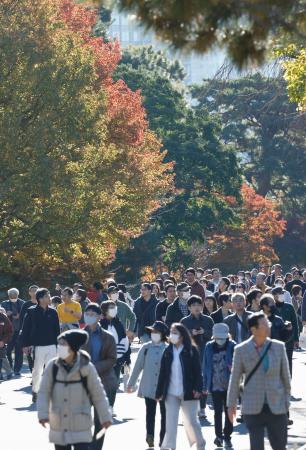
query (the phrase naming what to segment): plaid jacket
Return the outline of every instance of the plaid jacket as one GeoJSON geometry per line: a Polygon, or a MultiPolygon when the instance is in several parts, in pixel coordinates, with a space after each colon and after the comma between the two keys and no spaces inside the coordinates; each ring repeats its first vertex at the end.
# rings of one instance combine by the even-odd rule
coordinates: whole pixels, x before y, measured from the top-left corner
{"type": "MultiPolygon", "coordinates": [[[[245,388],[242,397],[242,414],[252,415],[259,414],[263,407],[264,403],[268,404],[273,414],[286,414],[289,408],[291,381],[288,361],[286,353],[285,346],[282,342],[272,339],[272,344],[268,352],[269,366],[267,372],[264,371],[263,364],[256,371],[245,388]]],[[[227,400],[228,407],[236,406],[237,401],[240,394],[240,384],[242,376],[247,376],[255,366],[260,357],[255,348],[253,337],[252,337],[235,347],[231,377],[230,378],[227,400]]]]}

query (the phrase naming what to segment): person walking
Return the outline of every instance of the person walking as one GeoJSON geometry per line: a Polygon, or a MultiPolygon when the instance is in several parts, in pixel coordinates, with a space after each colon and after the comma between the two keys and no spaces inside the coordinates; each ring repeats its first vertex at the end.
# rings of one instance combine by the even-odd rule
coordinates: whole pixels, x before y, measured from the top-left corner
{"type": "Polygon", "coordinates": [[[176,297],[176,289],[173,283],[169,284],[165,287],[166,297],[167,298],[163,301],[159,301],[159,303],[157,304],[155,313],[156,321],[160,321],[165,322],[166,317],[166,313],[169,305],[171,305],[174,301],[176,297]]]}
{"type": "MultiPolygon", "coordinates": [[[[149,447],[154,447],[156,409],[157,405],[156,396],[156,392],[159,374],[162,355],[167,347],[167,341],[168,327],[161,321],[156,321],[151,327],[147,327],[147,331],[151,334],[151,340],[143,345],[139,351],[135,364],[127,384],[127,392],[132,394],[140,374],[142,374],[138,391],[138,396],[145,399],[146,411],[146,441],[149,447]]],[[[166,415],[165,404],[163,400],[159,402],[161,418],[161,423],[159,441],[159,447],[161,447],[164,438],[166,426],[166,415]]]]}
{"type": "MultiPolygon", "coordinates": [[[[33,285],[29,287],[29,295],[30,299],[23,304],[20,314],[20,331],[23,325],[24,318],[29,308],[33,306],[37,305],[36,294],[38,287],[37,285],[33,285]]],[[[30,372],[34,371],[33,370],[34,364],[34,356],[32,350],[30,350],[26,355],[30,372]]]]}
{"type": "Polygon", "coordinates": [[[136,323],[138,335],[141,343],[149,342],[150,338],[150,334],[146,332],[146,327],[153,325],[155,321],[155,312],[158,302],[156,298],[152,292],[152,285],[146,282],[141,284],[141,296],[135,301],[134,308],[134,313],[136,317],[137,323],[136,323]]]}
{"type": "Polygon", "coordinates": [[[21,369],[23,364],[23,356],[22,349],[19,338],[19,333],[21,324],[20,319],[20,314],[23,306],[25,302],[19,298],[19,290],[15,288],[8,289],[8,295],[9,299],[1,303],[1,306],[5,309],[7,317],[8,317],[12,324],[13,330],[13,334],[11,339],[7,345],[7,356],[9,363],[11,367],[14,372],[15,376],[20,376],[21,369]],[[15,351],[14,365],[13,363],[12,352],[15,351]]]}
{"type": "MultiPolygon", "coordinates": [[[[212,331],[214,323],[211,317],[202,313],[203,306],[201,297],[193,295],[188,299],[187,303],[190,314],[186,317],[181,320],[181,322],[189,331],[198,348],[200,355],[200,360],[203,368],[205,346],[212,336],[212,331]]],[[[207,399],[207,395],[203,394],[200,400],[200,404],[199,417],[205,420],[206,416],[205,411],[207,399]]]]}
{"type": "Polygon", "coordinates": [[[131,343],[133,341],[136,324],[136,317],[133,311],[129,305],[125,302],[121,301],[119,298],[119,288],[115,283],[108,288],[108,299],[115,303],[117,308],[117,315],[124,328],[127,335],[131,343]]]}
{"type": "Polygon", "coordinates": [[[223,447],[223,439],[226,448],[232,448],[231,437],[233,430],[233,425],[229,419],[226,403],[229,380],[231,371],[234,348],[236,344],[234,340],[230,340],[229,329],[227,325],[222,323],[214,324],[213,331],[213,340],[207,343],[205,350],[203,367],[204,391],[212,393],[214,412],[214,417],[215,437],[214,444],[218,447],[223,447]],[[225,415],[225,423],[222,431],[222,421],[223,411],[225,415]]]}
{"type": "Polygon", "coordinates": [[[224,323],[228,325],[230,333],[232,338],[235,342],[240,343],[247,339],[250,335],[250,333],[247,324],[247,320],[251,313],[245,310],[246,305],[245,295],[241,293],[234,293],[231,299],[234,313],[224,319],[224,323]]]}
{"type": "Polygon", "coordinates": [[[25,316],[23,326],[20,334],[20,338],[24,353],[28,354],[33,346],[34,359],[34,363],[32,375],[32,401],[35,403],[37,399],[37,395],[42,375],[44,368],[52,358],[56,357],[56,352],[57,338],[60,333],[60,327],[57,311],[50,307],[50,292],[45,288],[39,288],[36,292],[37,305],[29,308],[25,316]]]}
{"type": "Polygon", "coordinates": [[[189,443],[191,447],[196,444],[197,450],[205,450],[205,441],[202,435],[201,428],[197,414],[199,406],[199,400],[202,394],[203,388],[203,380],[199,355],[197,348],[193,341],[189,332],[185,326],[179,323],[175,323],[171,325],[170,336],[170,345],[164,352],[162,358],[156,393],[156,399],[159,401],[164,400],[166,407],[166,433],[162,444],[161,449],[176,449],[176,444],[179,412],[181,408],[184,419],[184,426],[189,443]]]}
{"type": "Polygon", "coordinates": [[[246,341],[236,346],[234,352],[233,365],[229,385],[227,400],[228,413],[232,424],[236,413],[236,406],[240,391],[241,378],[245,375],[242,399],[242,412],[244,420],[249,432],[250,442],[250,450],[264,450],[264,432],[267,428],[269,441],[273,450],[285,450],[287,443],[287,416],[290,400],[291,380],[288,361],[284,343],[270,338],[270,328],[268,319],[262,311],[251,315],[248,319],[248,325],[252,336],[246,341]]]}
{"type": "Polygon", "coordinates": [[[71,329],[79,328],[79,321],[82,316],[82,309],[80,303],[72,299],[74,294],[72,288],[67,287],[62,290],[61,296],[63,303],[58,305],[57,310],[59,318],[61,330],[62,332],[71,329]]]}
{"type": "Polygon", "coordinates": [[[181,322],[179,321],[190,314],[189,313],[187,302],[190,296],[190,286],[184,282],[180,282],[176,288],[178,297],[175,300],[171,305],[169,305],[166,311],[166,316],[165,321],[169,329],[173,323],[181,322]]]}
{"type": "Polygon", "coordinates": [[[220,306],[221,304],[220,308],[213,312],[212,312],[210,316],[213,320],[215,324],[218,323],[222,323],[225,318],[232,314],[232,309],[231,294],[228,292],[224,292],[219,295],[218,299],[220,306]]]}
{"type": "MultiPolygon", "coordinates": [[[[102,315],[101,307],[96,303],[91,303],[86,307],[84,315],[85,329],[88,334],[89,338],[82,348],[84,350],[91,356],[91,360],[94,365],[101,380],[109,401],[110,407],[112,408],[114,404],[118,383],[114,369],[117,359],[117,353],[115,339],[108,331],[106,331],[101,327],[100,322],[102,315]]],[[[97,434],[101,431],[101,423],[97,411],[95,411],[94,416],[95,429],[94,430],[94,436],[89,450],[101,450],[104,442],[104,436],[98,439],[96,439],[97,434]]]]}
{"type": "Polygon", "coordinates": [[[55,444],[55,450],[78,450],[88,450],[92,439],[91,428],[92,424],[91,407],[93,403],[100,420],[101,427],[107,429],[111,425],[112,421],[108,400],[98,374],[87,353],[80,349],[88,341],[88,334],[82,330],[77,329],[64,332],[58,338],[58,357],[50,361],[45,370],[40,388],[38,393],[37,406],[39,423],[44,426],[50,423],[49,441],[55,444]]]}
{"type": "Polygon", "coordinates": [[[195,269],[190,267],[185,272],[186,280],[190,287],[190,294],[193,295],[197,295],[201,297],[203,303],[205,299],[205,290],[204,288],[196,278],[196,273],[195,269]]]}
{"type": "Polygon", "coordinates": [[[11,367],[7,358],[7,343],[11,340],[13,333],[13,327],[10,321],[7,316],[4,308],[0,308],[0,381],[4,380],[3,379],[2,370],[3,368],[6,372],[7,380],[11,379],[13,373],[11,367]]]}

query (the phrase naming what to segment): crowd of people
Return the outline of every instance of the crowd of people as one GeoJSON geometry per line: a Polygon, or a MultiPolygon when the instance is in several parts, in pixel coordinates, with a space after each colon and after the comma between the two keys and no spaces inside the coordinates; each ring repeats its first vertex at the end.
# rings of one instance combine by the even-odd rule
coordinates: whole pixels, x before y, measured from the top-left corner
{"type": "Polygon", "coordinates": [[[285,450],[287,445],[287,427],[293,423],[289,416],[289,410],[293,352],[299,348],[299,336],[306,324],[306,272],[296,267],[284,274],[281,264],[263,266],[223,277],[219,269],[188,268],[179,281],[165,271],[157,279],[141,283],[139,297],[134,301],[126,286],[108,278],[104,284],[97,282],[88,290],[82,282],[63,288],[57,283],[51,295],[49,289],[32,285],[29,289],[29,301],[23,301],[17,288],[8,289],[8,298],[0,304],[0,380],[20,377],[25,355],[32,375],[32,401],[37,404],[39,422],[44,426],[50,424],[50,442],[54,443],[56,450],[100,450],[103,446],[105,430],[112,424],[116,394],[123,375],[127,393],[133,393],[140,377],[138,395],[145,400],[146,418],[146,443],[154,448],[156,411],[159,404],[161,423],[158,443],[161,449],[175,449],[180,410],[189,444],[200,450],[207,448],[200,422],[206,418],[206,405],[209,400],[214,408],[215,447],[232,448],[232,435],[237,406],[240,403],[241,415],[235,419],[239,422],[244,422],[249,432],[251,450],[263,450],[265,428],[273,450],[285,450]],[[131,348],[138,341],[141,345],[132,368],[131,348]],[[91,434],[91,406],[94,406],[94,435],[91,434]]]}

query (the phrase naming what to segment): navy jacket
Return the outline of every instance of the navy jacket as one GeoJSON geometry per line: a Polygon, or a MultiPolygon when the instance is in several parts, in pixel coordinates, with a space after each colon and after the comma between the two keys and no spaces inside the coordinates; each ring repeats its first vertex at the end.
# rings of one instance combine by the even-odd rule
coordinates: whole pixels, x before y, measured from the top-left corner
{"type": "Polygon", "coordinates": [[[179,304],[179,298],[177,298],[172,304],[168,306],[166,314],[166,319],[165,321],[168,327],[170,328],[173,323],[176,323],[181,321],[184,317],[180,309],[179,304]]]}
{"type": "MultiPolygon", "coordinates": [[[[184,348],[180,354],[180,359],[182,367],[183,379],[184,400],[195,400],[193,391],[202,392],[203,388],[203,381],[199,353],[196,347],[192,346],[191,352],[184,348]]],[[[167,396],[170,380],[173,357],[173,346],[171,343],[165,350],[162,357],[160,370],[156,393],[156,398],[161,398],[165,399],[167,396]]]]}
{"type": "Polygon", "coordinates": [[[136,316],[136,321],[137,319],[136,325],[138,333],[138,338],[146,334],[145,327],[153,325],[155,321],[155,312],[158,301],[154,295],[152,295],[149,301],[145,310],[143,311],[142,307],[144,300],[141,296],[135,302],[133,311],[136,316]]]}
{"type": "Polygon", "coordinates": [[[203,334],[192,336],[199,349],[201,357],[202,358],[206,343],[211,339],[212,335],[212,331],[214,323],[212,319],[208,315],[200,314],[198,319],[191,314],[181,320],[181,322],[190,332],[192,335],[192,329],[203,328],[204,332],[203,334]]]}
{"type": "MultiPolygon", "coordinates": [[[[211,391],[212,385],[213,369],[213,365],[214,345],[217,345],[213,339],[212,341],[208,342],[206,346],[205,351],[203,365],[204,390],[208,390],[211,391]]],[[[226,356],[227,374],[227,378],[229,382],[231,372],[233,356],[234,349],[236,342],[231,340],[227,340],[226,345],[226,356]]]]}
{"type": "Polygon", "coordinates": [[[21,345],[24,347],[35,346],[42,346],[57,345],[57,338],[60,333],[60,326],[57,311],[49,307],[45,311],[41,306],[37,305],[29,308],[25,316],[22,328],[20,334],[21,345]]]}

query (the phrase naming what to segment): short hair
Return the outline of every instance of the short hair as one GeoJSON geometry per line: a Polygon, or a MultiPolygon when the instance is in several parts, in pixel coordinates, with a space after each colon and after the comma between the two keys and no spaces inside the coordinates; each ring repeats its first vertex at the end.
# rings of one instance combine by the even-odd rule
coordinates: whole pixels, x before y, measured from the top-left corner
{"type": "Polygon", "coordinates": [[[36,289],[36,291],[39,287],[36,285],[32,285],[29,287],[29,291],[32,290],[36,289]]]}
{"type": "Polygon", "coordinates": [[[261,309],[263,306],[267,306],[269,302],[269,300],[273,300],[274,303],[274,299],[273,295],[267,293],[265,294],[261,297],[260,304],[261,309]]]}
{"type": "Polygon", "coordinates": [[[118,283],[118,288],[124,293],[128,292],[127,291],[126,285],[123,283],[118,283]]]}
{"type": "Polygon", "coordinates": [[[140,285],[143,287],[151,291],[153,290],[153,287],[151,283],[147,282],[144,282],[140,285]]]}
{"type": "Polygon", "coordinates": [[[252,305],[253,300],[255,300],[258,294],[262,294],[261,290],[255,288],[251,290],[250,290],[247,295],[246,298],[249,305],[252,305]]]}
{"type": "Polygon", "coordinates": [[[282,281],[280,282],[284,283],[284,279],[281,277],[277,277],[275,280],[275,284],[277,281],[282,281]]]}
{"type": "Polygon", "coordinates": [[[185,275],[187,275],[187,273],[193,273],[191,274],[196,275],[196,272],[194,268],[193,267],[189,267],[187,270],[186,268],[185,275]]]}
{"type": "Polygon", "coordinates": [[[39,288],[36,292],[36,299],[38,302],[47,294],[49,294],[49,290],[46,288],[39,288]]]}
{"type": "Polygon", "coordinates": [[[165,290],[166,294],[167,292],[170,288],[174,288],[175,290],[175,285],[171,283],[170,283],[165,286],[165,290]]]}
{"type": "Polygon", "coordinates": [[[12,288],[7,291],[8,293],[9,298],[12,295],[17,296],[18,298],[19,294],[19,290],[16,288],[12,288]]]}
{"type": "Polygon", "coordinates": [[[82,289],[77,289],[76,293],[81,297],[81,301],[85,300],[87,298],[87,294],[86,290],[82,289]]]}
{"type": "Polygon", "coordinates": [[[61,298],[58,296],[55,296],[51,297],[51,303],[55,304],[59,304],[63,303],[61,298]]]}
{"type": "Polygon", "coordinates": [[[204,269],[202,268],[198,268],[197,267],[196,272],[201,272],[203,274],[204,273],[204,269]]]}
{"type": "Polygon", "coordinates": [[[293,285],[291,291],[292,295],[296,296],[301,290],[302,292],[302,287],[298,285],[293,285]]]}
{"type": "Polygon", "coordinates": [[[246,291],[246,287],[245,283],[241,282],[238,282],[237,285],[237,287],[242,287],[244,291],[246,291]]]}
{"type": "Polygon", "coordinates": [[[258,272],[257,275],[258,278],[259,276],[263,278],[265,281],[266,277],[266,274],[262,272],[258,272]]]}
{"type": "Polygon", "coordinates": [[[101,308],[102,314],[105,315],[106,315],[107,311],[112,307],[116,307],[116,303],[110,300],[102,302],[100,306],[101,308]]]}
{"type": "Polygon", "coordinates": [[[260,319],[266,318],[266,315],[262,312],[257,312],[250,315],[247,320],[247,323],[249,330],[253,327],[258,327],[258,323],[260,319]]]}
{"type": "Polygon", "coordinates": [[[212,275],[214,273],[212,272],[218,271],[216,272],[220,272],[219,268],[213,268],[211,271],[212,275]]]}
{"type": "Polygon", "coordinates": [[[73,290],[69,287],[65,287],[62,291],[63,292],[65,292],[68,293],[72,298],[73,294],[73,290]]]}
{"type": "Polygon", "coordinates": [[[188,299],[187,304],[189,308],[191,305],[198,304],[202,305],[202,300],[200,296],[196,295],[193,295],[188,299]]]}
{"type": "Polygon", "coordinates": [[[242,293],[234,293],[231,298],[232,302],[233,302],[239,297],[243,299],[245,301],[246,298],[244,294],[242,293]]]}
{"type": "Polygon", "coordinates": [[[227,286],[228,288],[230,286],[231,282],[229,278],[227,277],[222,277],[221,279],[227,286]]]}
{"type": "Polygon", "coordinates": [[[223,292],[225,293],[221,293],[218,298],[219,304],[223,305],[225,303],[229,303],[227,302],[231,301],[231,294],[228,292],[223,292]]]}
{"type": "Polygon", "coordinates": [[[102,313],[100,306],[96,303],[90,303],[86,306],[85,311],[85,312],[89,311],[93,311],[94,312],[98,315],[101,315],[102,313]]]}

